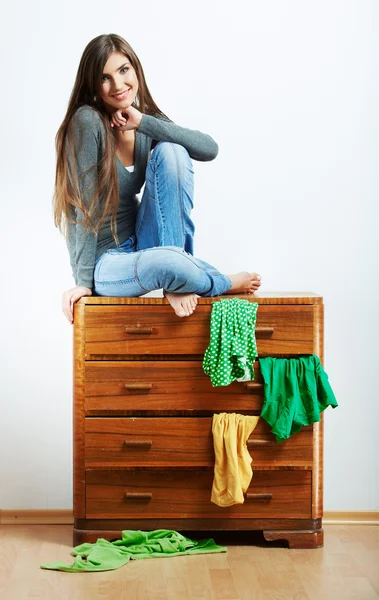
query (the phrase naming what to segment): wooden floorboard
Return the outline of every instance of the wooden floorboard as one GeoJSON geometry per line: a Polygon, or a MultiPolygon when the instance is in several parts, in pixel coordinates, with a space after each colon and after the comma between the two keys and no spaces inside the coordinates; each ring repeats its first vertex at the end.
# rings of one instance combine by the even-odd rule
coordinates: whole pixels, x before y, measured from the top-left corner
{"type": "Polygon", "coordinates": [[[100,598],[104,600],[338,600],[379,600],[379,527],[367,525],[325,525],[325,547],[315,550],[291,550],[264,542],[261,535],[226,539],[215,536],[216,543],[227,543],[228,553],[176,557],[150,560],[131,561],[118,570],[93,573],[69,573],[39,569],[41,564],[58,561],[72,564],[72,525],[1,525],[0,530],[0,598],[7,600],[89,600],[100,598]]]}

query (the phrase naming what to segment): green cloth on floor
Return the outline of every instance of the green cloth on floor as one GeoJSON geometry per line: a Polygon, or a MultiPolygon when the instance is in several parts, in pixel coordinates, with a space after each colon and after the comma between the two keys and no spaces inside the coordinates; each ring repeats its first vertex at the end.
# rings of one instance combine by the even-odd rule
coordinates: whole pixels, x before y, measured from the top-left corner
{"type": "Polygon", "coordinates": [[[335,396],[319,359],[316,355],[310,355],[293,358],[285,358],[263,357],[259,359],[260,370],[264,381],[264,399],[260,416],[271,426],[271,430],[278,442],[285,440],[305,426],[320,421],[320,413],[330,406],[334,408],[338,406],[335,396]]]}
{"type": "Polygon", "coordinates": [[[207,539],[196,542],[175,531],[161,529],[149,532],[134,530],[122,530],[122,539],[110,542],[100,537],[94,544],[84,543],[73,548],[71,554],[76,557],[72,565],[61,562],[47,563],[40,566],[40,568],[70,572],[103,571],[116,569],[124,565],[131,559],[137,559],[167,557],[192,554],[226,552],[228,548],[216,545],[213,539],[207,539]]]}
{"type": "Polygon", "coordinates": [[[204,354],[203,367],[204,372],[210,376],[212,386],[226,386],[235,381],[249,381],[254,379],[254,362],[257,356],[257,347],[255,337],[255,328],[258,303],[238,298],[231,298],[213,302],[210,320],[210,343],[204,354]]]}

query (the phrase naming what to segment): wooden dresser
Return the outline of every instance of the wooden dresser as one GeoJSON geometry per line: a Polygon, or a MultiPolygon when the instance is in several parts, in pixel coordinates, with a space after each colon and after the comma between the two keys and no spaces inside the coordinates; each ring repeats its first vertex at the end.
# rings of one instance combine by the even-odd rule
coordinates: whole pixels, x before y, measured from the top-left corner
{"type": "MultiPolygon", "coordinates": [[[[122,529],[172,529],[183,532],[202,531],[215,535],[220,530],[263,530],[266,540],[287,540],[290,548],[314,548],[322,546],[323,421],[304,428],[285,442],[277,443],[266,422],[262,418],[248,441],[254,474],[243,504],[222,508],[210,502],[213,475],[214,457],[211,427],[213,413],[260,414],[263,398],[263,387],[258,361],[255,365],[255,381],[235,382],[225,387],[212,387],[209,377],[202,371],[202,361],[209,342],[211,303],[235,295],[210,298],[199,298],[195,312],[188,318],[177,317],[166,299],[160,297],[130,298],[83,297],[75,306],[74,321],[74,545],[102,537],[109,540],[120,539],[122,529]]],[[[258,303],[256,335],[259,356],[294,356],[302,354],[317,354],[323,363],[323,298],[313,293],[268,293],[236,296],[258,303]]]]}

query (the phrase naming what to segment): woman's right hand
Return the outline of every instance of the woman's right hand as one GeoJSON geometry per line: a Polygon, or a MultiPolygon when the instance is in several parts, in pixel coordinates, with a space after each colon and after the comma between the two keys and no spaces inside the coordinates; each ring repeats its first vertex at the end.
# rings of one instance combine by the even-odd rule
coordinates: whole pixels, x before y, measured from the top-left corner
{"type": "Polygon", "coordinates": [[[111,127],[118,131],[127,131],[139,128],[142,118],[143,114],[139,110],[132,106],[131,106],[117,110],[111,115],[111,119],[110,123],[111,127]]]}
{"type": "Polygon", "coordinates": [[[77,286],[73,288],[64,292],[62,300],[62,309],[66,317],[71,324],[73,323],[73,306],[75,302],[84,296],[91,296],[93,291],[89,288],[82,286],[77,286]]]}

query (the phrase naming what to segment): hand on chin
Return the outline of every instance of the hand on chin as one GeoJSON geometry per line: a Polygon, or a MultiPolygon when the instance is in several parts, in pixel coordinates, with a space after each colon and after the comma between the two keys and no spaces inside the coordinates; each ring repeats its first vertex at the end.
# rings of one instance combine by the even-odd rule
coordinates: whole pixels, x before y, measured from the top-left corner
{"type": "Polygon", "coordinates": [[[133,128],[131,127],[126,124],[121,126],[115,125],[113,127],[114,131],[118,132],[129,131],[133,128]]]}

